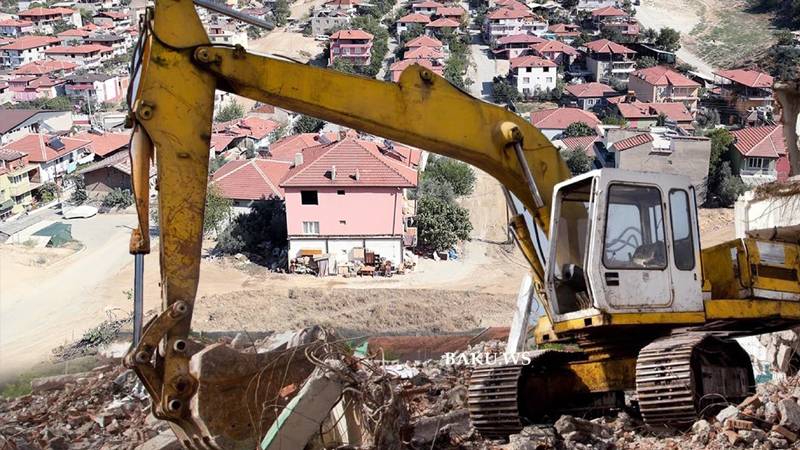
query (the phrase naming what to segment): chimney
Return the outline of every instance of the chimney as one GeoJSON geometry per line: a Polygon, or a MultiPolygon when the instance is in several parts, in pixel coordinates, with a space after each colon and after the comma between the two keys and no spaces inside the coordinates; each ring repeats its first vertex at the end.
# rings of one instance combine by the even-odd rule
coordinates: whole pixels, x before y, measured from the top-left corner
{"type": "Polygon", "coordinates": [[[294,159],[294,165],[295,167],[299,166],[303,164],[303,156],[301,152],[299,152],[295,154],[294,159]]]}
{"type": "Polygon", "coordinates": [[[360,172],[358,168],[355,171],[354,177],[357,182],[360,178],[360,172]]]}
{"type": "Polygon", "coordinates": [[[342,129],[339,132],[339,140],[343,140],[347,137],[347,133],[346,130],[342,129]]]}
{"type": "Polygon", "coordinates": [[[634,91],[629,90],[627,93],[626,98],[626,102],[629,103],[630,103],[636,100],[636,96],[634,91]]]}
{"type": "Polygon", "coordinates": [[[336,166],[334,165],[332,165],[331,170],[331,180],[335,180],[336,178],[336,166]]]}

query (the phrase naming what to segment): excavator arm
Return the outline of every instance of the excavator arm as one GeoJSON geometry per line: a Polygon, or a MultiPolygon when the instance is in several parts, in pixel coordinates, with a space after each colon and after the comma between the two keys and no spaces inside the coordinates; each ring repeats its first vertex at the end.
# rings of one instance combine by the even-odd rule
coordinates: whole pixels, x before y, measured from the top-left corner
{"type": "MultiPolygon", "coordinates": [[[[411,66],[402,75],[399,83],[390,83],[248,53],[241,47],[211,45],[191,0],[157,0],[144,19],[130,102],[135,127],[132,152],[133,184],[140,224],[131,237],[131,253],[148,253],[149,160],[154,159],[157,169],[161,279],[163,312],[144,327],[142,338],[126,356],[126,364],[137,372],[152,397],[155,416],[170,421],[185,446],[201,448],[251,447],[264,423],[243,411],[251,398],[275,396],[276,390],[254,393],[249,381],[285,355],[246,355],[218,345],[204,347],[188,339],[192,312],[198,283],[215,89],[223,90],[370,133],[470,163],[495,177],[526,206],[543,232],[548,233],[551,197],[555,184],[570,177],[570,172],[551,143],[532,125],[514,113],[473,98],[421,66],[411,66]]],[[[524,219],[520,215],[511,222],[518,243],[530,263],[535,288],[543,295],[544,264],[538,255],[524,219]]],[[[288,361],[299,383],[308,374],[300,360],[288,361]]],[[[293,381],[284,377],[277,389],[293,381]]]]}

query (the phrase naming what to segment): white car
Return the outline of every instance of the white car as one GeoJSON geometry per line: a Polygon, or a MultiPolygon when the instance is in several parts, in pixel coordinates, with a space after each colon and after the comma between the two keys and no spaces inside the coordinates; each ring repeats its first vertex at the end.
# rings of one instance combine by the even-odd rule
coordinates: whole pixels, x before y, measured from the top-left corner
{"type": "Polygon", "coordinates": [[[329,37],[327,35],[321,34],[320,35],[316,35],[314,39],[317,41],[328,41],[329,39],[329,37]]]}
{"type": "Polygon", "coordinates": [[[97,214],[98,208],[88,205],[81,205],[63,212],[63,216],[65,219],[88,218],[93,216],[97,214]]]}

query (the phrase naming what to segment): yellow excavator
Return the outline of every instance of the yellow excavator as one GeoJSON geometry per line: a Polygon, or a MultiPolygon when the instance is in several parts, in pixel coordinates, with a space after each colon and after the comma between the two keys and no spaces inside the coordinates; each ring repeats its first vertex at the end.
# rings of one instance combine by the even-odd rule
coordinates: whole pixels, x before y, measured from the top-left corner
{"type": "MultiPolygon", "coordinates": [[[[732,338],[783,329],[800,324],[800,246],[790,243],[742,238],[701,251],[695,187],[683,176],[601,169],[573,178],[558,152],[542,133],[517,114],[474,98],[417,64],[406,69],[395,84],[250,53],[240,46],[211,45],[194,4],[220,11],[221,5],[205,0],[157,0],[144,17],[132,69],[131,107],[133,187],[140,222],[131,237],[130,250],[135,256],[149,252],[149,169],[152,160],[157,167],[162,311],[144,326],[124,362],[137,373],[152,399],[153,415],[169,422],[185,448],[253,448],[259,441],[258,431],[275,420],[280,407],[286,405],[285,386],[300,385],[313,368],[300,352],[243,353],[221,344],[204,345],[188,337],[198,282],[215,90],[226,91],[464,161],[494,176],[505,187],[514,214],[509,228],[530,265],[533,291],[546,313],[535,328],[536,344],[568,344],[579,351],[558,350],[557,345],[530,353],[530,364],[502,364],[474,369],[468,391],[471,421],[484,437],[507,436],[529,423],[556,419],[560,413],[617,407],[633,401],[649,425],[685,425],[717,403],[745,398],[755,388],[750,358],[732,338]],[[274,382],[252,383],[256,377],[274,382]]],[[[797,137],[792,123],[786,130],[795,158],[797,137]]],[[[221,12],[254,23],[252,19],[231,10],[221,12]]]]}

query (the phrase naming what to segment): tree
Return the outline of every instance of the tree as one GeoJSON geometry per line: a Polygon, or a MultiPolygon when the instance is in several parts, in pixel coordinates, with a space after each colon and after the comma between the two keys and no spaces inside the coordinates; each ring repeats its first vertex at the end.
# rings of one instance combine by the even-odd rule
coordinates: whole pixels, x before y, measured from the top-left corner
{"type": "Polygon", "coordinates": [[[494,77],[492,85],[492,96],[495,103],[502,104],[512,104],[520,100],[522,96],[515,86],[511,85],[504,77],[494,77]]]}
{"type": "Polygon", "coordinates": [[[272,12],[275,19],[275,23],[279,26],[285,25],[291,13],[288,2],[288,0],[276,0],[273,7],[272,12]]]}
{"type": "Polygon", "coordinates": [[[115,208],[124,209],[130,207],[135,202],[130,190],[126,189],[115,188],[104,197],[102,201],[102,206],[109,208],[115,208]]]}
{"type": "Polygon", "coordinates": [[[42,203],[48,203],[55,200],[56,196],[60,193],[61,189],[56,183],[52,182],[46,182],[39,187],[35,192],[34,195],[37,200],[42,203]]]}
{"type": "Polygon", "coordinates": [[[324,125],[324,121],[310,116],[305,115],[301,115],[293,125],[293,129],[294,133],[315,133],[321,129],[324,125]]]}
{"type": "Polygon", "coordinates": [[[350,60],[346,58],[339,57],[334,60],[331,66],[332,69],[342,72],[352,74],[356,74],[356,69],[350,60]]]}
{"type": "Polygon", "coordinates": [[[718,185],[715,191],[718,206],[729,207],[733,205],[739,196],[747,190],[747,186],[743,182],[740,177],[733,174],[729,161],[724,161],[718,173],[718,177],[717,181],[718,185]]]}
{"type": "Polygon", "coordinates": [[[588,156],[583,149],[579,148],[574,149],[564,149],[560,151],[561,155],[573,176],[576,176],[588,172],[594,168],[594,160],[588,156]]]}
{"type": "Polygon", "coordinates": [[[428,196],[437,198],[446,202],[452,202],[455,198],[455,193],[451,184],[447,181],[429,177],[427,178],[423,178],[417,190],[417,198],[428,197],[428,196]]]}
{"type": "Polygon", "coordinates": [[[710,131],[706,135],[711,141],[711,149],[709,161],[709,169],[706,184],[706,205],[727,207],[732,205],[738,196],[746,189],[740,178],[732,173],[729,157],[730,147],[735,139],[727,129],[719,128],[710,131]]]}
{"type": "Polygon", "coordinates": [[[656,66],[658,63],[656,59],[650,56],[643,56],[636,61],[636,65],[637,69],[643,69],[656,66]]]}
{"type": "Polygon", "coordinates": [[[63,20],[61,20],[56,22],[52,24],[53,30],[53,34],[56,35],[67,30],[73,29],[77,27],[71,22],[67,22],[63,20]]]}
{"type": "Polygon", "coordinates": [[[226,158],[221,154],[215,157],[210,161],[209,166],[209,174],[213,174],[227,162],[226,158]]]}
{"type": "Polygon", "coordinates": [[[426,196],[419,199],[416,220],[419,239],[420,244],[424,247],[436,252],[447,251],[460,241],[469,239],[469,235],[472,230],[472,225],[469,219],[469,211],[453,202],[447,202],[434,196],[426,196]]]}
{"type": "Polygon", "coordinates": [[[242,118],[244,115],[244,110],[243,106],[239,104],[235,99],[231,101],[220,109],[215,118],[215,122],[227,122],[233,120],[242,118]]]}
{"type": "Polygon", "coordinates": [[[57,111],[68,111],[72,110],[72,105],[66,96],[57,96],[52,98],[41,98],[29,101],[21,102],[11,105],[11,108],[16,109],[47,109],[57,111]]]}
{"type": "Polygon", "coordinates": [[[602,120],[602,123],[606,125],[616,125],[622,127],[627,127],[628,123],[624,118],[616,114],[614,114],[605,116],[602,120]]]}
{"type": "Polygon", "coordinates": [[[597,134],[592,127],[583,122],[574,122],[567,126],[567,128],[562,132],[561,137],[570,137],[593,136],[597,134]]]}
{"type": "Polygon", "coordinates": [[[652,28],[646,28],[640,33],[640,38],[641,42],[653,44],[655,43],[658,37],[658,31],[652,28]]]}
{"type": "Polygon", "coordinates": [[[680,49],[680,33],[677,31],[669,27],[662,27],[655,41],[655,44],[657,47],[669,52],[674,52],[680,49]]]}
{"type": "Polygon", "coordinates": [[[423,180],[430,179],[449,183],[452,187],[453,191],[456,196],[462,196],[471,194],[474,188],[475,180],[475,175],[473,169],[467,164],[463,162],[444,157],[438,157],[434,158],[430,158],[423,174],[423,180]]]}
{"type": "Polygon", "coordinates": [[[72,185],[74,185],[74,189],[70,197],[70,202],[77,205],[81,205],[88,199],[88,195],[85,186],[85,182],[83,176],[79,175],[71,176],[72,185]]]}
{"type": "Polygon", "coordinates": [[[800,50],[797,46],[791,45],[781,45],[781,43],[771,46],[765,59],[765,64],[768,68],[771,75],[780,80],[790,81],[800,78],[800,50]]]}
{"type": "Polygon", "coordinates": [[[701,107],[697,113],[695,117],[695,122],[700,129],[706,129],[714,127],[720,123],[720,117],[719,113],[716,109],[701,107]]]}
{"type": "Polygon", "coordinates": [[[696,67],[690,64],[683,62],[682,62],[675,65],[675,70],[685,75],[689,73],[691,71],[696,71],[697,69],[696,67]]]}
{"type": "Polygon", "coordinates": [[[227,254],[235,254],[245,252],[253,254],[263,254],[267,246],[284,246],[287,240],[285,205],[282,199],[270,198],[254,202],[249,213],[236,216],[231,222],[218,236],[215,250],[227,254]]]}
{"type": "Polygon", "coordinates": [[[657,117],[656,120],[655,125],[661,127],[666,126],[666,125],[668,118],[663,112],[660,112],[657,117]]]}
{"type": "Polygon", "coordinates": [[[203,231],[207,234],[211,232],[218,233],[221,231],[223,225],[229,221],[232,213],[232,200],[223,197],[221,192],[217,186],[213,184],[209,184],[207,190],[206,204],[205,209],[203,227],[203,231]]]}
{"type": "Polygon", "coordinates": [[[620,43],[624,42],[625,39],[620,30],[616,28],[603,27],[600,33],[600,38],[609,40],[613,42],[620,43]]]}

